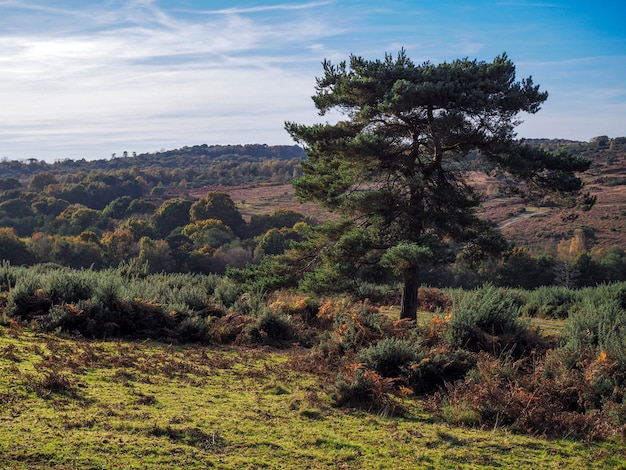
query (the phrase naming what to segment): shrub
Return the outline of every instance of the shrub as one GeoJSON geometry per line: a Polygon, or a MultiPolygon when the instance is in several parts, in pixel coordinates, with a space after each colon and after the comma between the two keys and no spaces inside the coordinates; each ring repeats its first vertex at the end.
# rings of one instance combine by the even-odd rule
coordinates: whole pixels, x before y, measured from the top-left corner
{"type": "Polygon", "coordinates": [[[294,340],[294,329],[286,316],[269,312],[265,312],[257,318],[255,322],[250,325],[248,329],[248,335],[253,342],[278,347],[283,347],[289,344],[289,341],[294,340]]]}
{"type": "Polygon", "coordinates": [[[253,320],[248,316],[237,313],[229,313],[221,317],[216,318],[211,322],[209,335],[211,340],[212,341],[219,344],[227,344],[235,342],[240,338],[245,339],[245,333],[253,320]]]}
{"type": "Polygon", "coordinates": [[[392,397],[394,379],[386,378],[374,371],[362,367],[358,364],[354,364],[345,368],[339,375],[334,384],[331,395],[335,406],[359,408],[385,416],[392,415],[398,416],[404,414],[406,410],[392,397]]]}
{"type": "Polygon", "coordinates": [[[321,305],[320,300],[312,297],[301,294],[297,294],[286,291],[280,291],[273,294],[272,299],[269,304],[269,308],[275,311],[291,316],[300,316],[305,323],[311,323],[317,316],[320,310],[321,305]]]}
{"type": "Polygon", "coordinates": [[[418,358],[419,360],[410,365],[410,373],[408,377],[408,384],[415,394],[421,394],[431,393],[441,388],[448,383],[453,383],[463,378],[474,367],[476,362],[475,355],[462,350],[449,351],[440,347],[428,351],[424,351],[418,358]]]}
{"type": "Polygon", "coordinates": [[[224,307],[229,308],[233,306],[243,293],[241,286],[227,278],[223,278],[220,283],[216,286],[213,294],[215,301],[223,305],[224,307]]]}
{"type": "Polygon", "coordinates": [[[101,272],[98,277],[98,281],[93,291],[91,299],[95,305],[104,310],[116,310],[121,302],[121,295],[123,288],[123,280],[117,276],[112,270],[107,272],[101,272]]]}
{"type": "Polygon", "coordinates": [[[552,318],[561,319],[568,318],[569,314],[574,308],[579,301],[580,296],[578,292],[565,287],[555,286],[542,286],[532,291],[528,291],[526,295],[526,301],[522,308],[521,313],[529,317],[552,318]]]}
{"type": "Polygon", "coordinates": [[[196,315],[184,319],[177,328],[178,339],[182,342],[204,343],[208,342],[211,329],[211,318],[203,318],[196,315]]]}
{"type": "Polygon", "coordinates": [[[471,292],[466,292],[455,298],[452,315],[446,333],[446,339],[454,347],[467,348],[471,350],[488,350],[496,347],[497,337],[501,335],[509,335],[518,333],[525,325],[519,317],[520,311],[520,302],[518,298],[505,289],[496,288],[492,286],[486,286],[471,292]]]}
{"type": "Polygon", "coordinates": [[[356,299],[365,300],[372,302],[379,305],[382,304],[388,304],[394,302],[398,297],[398,289],[391,285],[367,282],[368,281],[357,280],[359,281],[354,281],[354,285],[350,289],[356,299]]]}
{"type": "Polygon", "coordinates": [[[254,317],[258,317],[264,314],[268,308],[265,302],[265,294],[261,290],[243,293],[235,302],[232,306],[231,309],[240,313],[254,317]]]}
{"type": "Polygon", "coordinates": [[[355,352],[376,342],[384,336],[385,331],[391,329],[391,322],[389,318],[380,314],[377,309],[372,308],[365,303],[358,305],[354,305],[336,316],[334,322],[334,334],[342,347],[343,351],[350,351],[355,352]]]}
{"type": "Polygon", "coordinates": [[[564,337],[568,338],[565,347],[573,353],[573,360],[578,361],[587,358],[596,358],[603,354],[611,361],[617,361],[622,375],[626,374],[626,309],[622,306],[624,289],[620,289],[615,292],[612,299],[606,299],[587,297],[583,302],[579,311],[570,317],[564,337]]]}
{"type": "Polygon", "coordinates": [[[16,269],[12,268],[10,262],[6,260],[2,260],[0,263],[0,291],[9,291],[15,284],[17,280],[16,269]]]}
{"type": "Polygon", "coordinates": [[[52,302],[57,303],[61,302],[72,303],[90,298],[94,290],[95,273],[81,271],[67,270],[54,270],[42,278],[42,288],[48,295],[52,302]]]}
{"type": "Polygon", "coordinates": [[[407,341],[391,337],[393,338],[385,338],[373,345],[359,351],[357,355],[357,362],[366,364],[368,368],[373,370],[383,377],[395,378],[409,373],[409,366],[418,359],[418,354],[407,341]]]}
{"type": "Polygon", "coordinates": [[[52,305],[48,314],[41,322],[41,326],[45,331],[66,332],[79,332],[86,335],[86,331],[82,325],[84,317],[83,316],[84,311],[75,304],[63,304],[61,305],[52,305]]]}
{"type": "Polygon", "coordinates": [[[14,286],[10,291],[7,300],[7,312],[10,317],[17,317],[27,321],[40,316],[47,314],[52,304],[50,300],[40,288],[39,277],[30,272],[23,277],[17,280],[14,286]]]}
{"type": "Polygon", "coordinates": [[[207,307],[209,296],[206,290],[197,285],[187,284],[178,289],[170,289],[168,297],[165,301],[169,304],[174,304],[183,305],[190,311],[194,312],[201,311],[207,307]]]}

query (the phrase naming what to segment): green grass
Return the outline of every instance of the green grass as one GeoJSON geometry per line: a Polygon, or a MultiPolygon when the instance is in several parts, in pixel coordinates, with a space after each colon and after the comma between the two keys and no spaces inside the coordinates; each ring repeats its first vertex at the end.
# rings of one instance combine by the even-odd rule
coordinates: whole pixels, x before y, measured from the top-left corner
{"type": "Polygon", "coordinates": [[[22,329],[0,327],[0,468],[23,469],[52,468],[60,469],[145,468],[215,468],[226,469],[257,468],[317,469],[324,468],[515,468],[519,469],[582,468],[626,468],[626,451],[620,442],[590,443],[545,440],[512,434],[505,431],[455,428],[440,423],[424,410],[422,401],[411,397],[402,399],[408,410],[407,417],[396,418],[334,408],[320,384],[321,378],[298,371],[298,353],[236,348],[179,347],[150,343],[84,341],[37,333],[22,329]]]}
{"type": "Polygon", "coordinates": [[[529,319],[530,325],[537,328],[539,333],[545,336],[560,337],[564,331],[568,320],[563,319],[559,319],[543,318],[535,317],[529,319]]]}

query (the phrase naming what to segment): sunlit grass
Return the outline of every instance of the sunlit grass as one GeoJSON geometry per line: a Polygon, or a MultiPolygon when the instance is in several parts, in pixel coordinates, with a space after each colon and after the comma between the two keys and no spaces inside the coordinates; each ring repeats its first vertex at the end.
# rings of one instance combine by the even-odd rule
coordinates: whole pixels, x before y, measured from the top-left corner
{"type": "Polygon", "coordinates": [[[295,468],[543,468],[624,468],[625,451],[616,443],[597,444],[544,440],[511,434],[505,431],[455,428],[438,422],[423,409],[421,401],[410,396],[403,399],[408,412],[402,419],[334,408],[320,384],[321,378],[298,371],[297,362],[305,360],[296,353],[256,349],[218,349],[203,347],[177,347],[154,343],[95,342],[38,334],[17,328],[0,328],[0,467],[24,469],[41,468],[295,468]]]}

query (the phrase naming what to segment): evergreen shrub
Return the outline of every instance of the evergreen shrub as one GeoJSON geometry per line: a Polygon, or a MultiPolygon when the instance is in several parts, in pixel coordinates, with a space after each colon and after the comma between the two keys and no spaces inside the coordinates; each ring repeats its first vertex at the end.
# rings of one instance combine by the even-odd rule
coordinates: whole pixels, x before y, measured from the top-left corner
{"type": "Polygon", "coordinates": [[[295,330],[286,316],[266,311],[257,318],[248,328],[248,334],[252,342],[277,347],[289,346],[291,340],[295,340],[295,330]]]}
{"type": "Polygon", "coordinates": [[[242,286],[227,278],[223,278],[221,282],[216,286],[213,295],[215,301],[227,308],[232,307],[239,299],[243,293],[242,286]]]}
{"type": "Polygon", "coordinates": [[[181,321],[176,330],[180,341],[184,343],[207,343],[209,340],[211,329],[211,323],[212,317],[205,318],[195,315],[186,318],[181,321]]]}
{"type": "Polygon", "coordinates": [[[562,319],[566,319],[579,302],[581,296],[579,292],[562,286],[541,286],[534,290],[526,292],[524,304],[521,311],[523,315],[532,317],[562,319]]]}
{"type": "Polygon", "coordinates": [[[489,350],[496,347],[497,337],[505,335],[515,335],[525,328],[526,324],[520,317],[520,299],[510,291],[488,285],[472,291],[468,291],[455,296],[453,300],[453,312],[446,331],[446,338],[449,344],[454,347],[472,350],[489,350]]]}
{"type": "Polygon", "coordinates": [[[5,291],[9,291],[15,284],[17,280],[16,268],[12,267],[10,262],[6,260],[2,260],[0,264],[0,292],[5,291]]]}
{"type": "Polygon", "coordinates": [[[602,355],[608,360],[617,361],[622,377],[626,372],[626,311],[624,301],[626,291],[622,288],[615,290],[611,298],[607,298],[610,294],[610,290],[603,290],[604,296],[588,297],[584,299],[578,312],[571,316],[568,322],[564,336],[567,340],[564,347],[573,353],[572,360],[577,361],[586,358],[596,358],[602,355]]]}
{"type": "Polygon", "coordinates": [[[388,377],[393,378],[409,374],[409,366],[415,362],[418,358],[418,354],[408,341],[392,337],[387,337],[372,345],[359,351],[356,357],[356,362],[366,364],[368,368],[375,371],[383,377],[388,377]]]}
{"type": "Polygon", "coordinates": [[[61,302],[70,303],[88,299],[92,296],[97,282],[97,273],[85,271],[79,271],[66,269],[54,270],[42,277],[42,289],[49,297],[53,303],[57,303],[61,302]]]}
{"type": "Polygon", "coordinates": [[[34,273],[29,271],[22,277],[16,280],[15,284],[9,292],[7,299],[7,313],[9,317],[17,317],[25,321],[29,321],[39,316],[47,314],[52,304],[50,300],[41,289],[39,277],[34,273]]]}

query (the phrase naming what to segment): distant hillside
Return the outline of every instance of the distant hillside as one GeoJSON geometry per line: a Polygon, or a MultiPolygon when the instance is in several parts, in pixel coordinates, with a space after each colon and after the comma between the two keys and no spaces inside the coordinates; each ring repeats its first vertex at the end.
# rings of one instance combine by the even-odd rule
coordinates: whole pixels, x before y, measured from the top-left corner
{"type": "Polygon", "coordinates": [[[28,179],[35,173],[46,172],[58,175],[73,172],[110,171],[130,169],[135,168],[140,170],[157,168],[170,169],[190,169],[197,168],[204,169],[209,165],[217,165],[221,163],[227,163],[233,165],[271,160],[286,161],[295,159],[299,160],[305,157],[303,149],[296,145],[289,145],[270,146],[262,144],[240,145],[208,145],[204,144],[172,150],[141,154],[129,156],[119,155],[113,158],[88,161],[84,159],[78,160],[67,159],[51,163],[30,159],[22,161],[0,161],[0,179],[14,178],[19,180],[28,179]]]}
{"type": "Polygon", "coordinates": [[[586,211],[553,208],[548,204],[539,207],[529,204],[521,198],[502,198],[495,195],[489,198],[484,205],[483,213],[486,217],[499,223],[505,236],[515,244],[529,247],[534,251],[553,251],[561,240],[571,238],[574,230],[580,228],[584,231],[588,248],[607,248],[613,246],[626,247],[626,137],[610,138],[606,136],[599,136],[588,142],[581,142],[558,139],[528,139],[525,143],[552,151],[563,149],[582,155],[592,161],[590,169],[581,176],[585,184],[585,190],[598,198],[592,210],[586,211]]]}

